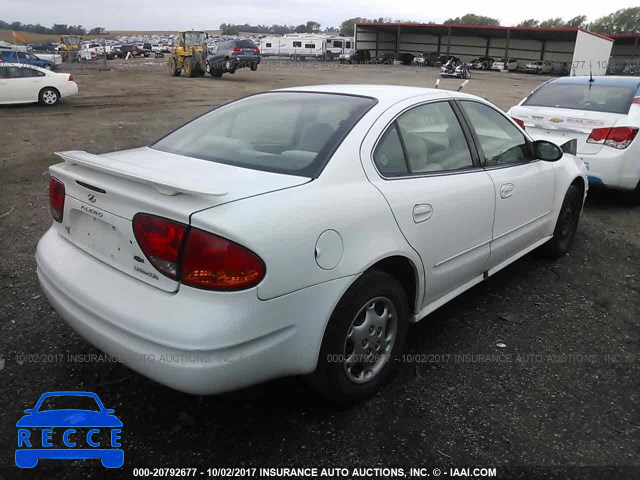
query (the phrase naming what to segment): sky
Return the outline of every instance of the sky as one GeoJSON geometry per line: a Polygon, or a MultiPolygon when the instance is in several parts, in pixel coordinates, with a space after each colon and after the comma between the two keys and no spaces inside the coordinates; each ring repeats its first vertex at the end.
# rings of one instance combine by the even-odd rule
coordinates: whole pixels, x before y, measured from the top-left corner
{"type": "Polygon", "coordinates": [[[215,29],[222,23],[277,24],[298,25],[310,20],[319,22],[322,28],[333,26],[338,27],[342,21],[352,17],[385,18],[441,23],[447,19],[470,13],[498,18],[502,25],[514,25],[525,19],[532,18],[542,20],[552,17],[561,17],[566,20],[578,15],[586,15],[590,21],[620,9],[638,6],[638,0],[612,0],[605,2],[580,2],[579,10],[569,2],[554,0],[516,1],[512,3],[469,0],[446,1],[376,0],[359,1],[329,0],[242,0],[238,1],[198,0],[177,1],[169,0],[0,0],[0,19],[8,22],[37,23],[49,27],[56,23],[72,25],[82,25],[88,29],[98,26],[111,30],[162,30],[215,29]]]}

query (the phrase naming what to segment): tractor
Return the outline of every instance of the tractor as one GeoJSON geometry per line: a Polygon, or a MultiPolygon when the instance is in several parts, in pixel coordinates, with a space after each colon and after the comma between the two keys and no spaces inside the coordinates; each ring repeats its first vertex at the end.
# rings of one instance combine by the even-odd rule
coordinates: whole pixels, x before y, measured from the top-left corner
{"type": "Polygon", "coordinates": [[[173,51],[168,56],[168,66],[170,74],[174,76],[179,76],[183,70],[188,77],[202,76],[206,73],[207,67],[207,47],[205,43],[208,36],[205,32],[195,31],[187,31],[178,33],[178,40],[174,47],[173,51]]]}
{"type": "Polygon", "coordinates": [[[63,62],[78,60],[78,56],[80,48],[80,42],[82,41],[82,37],[75,35],[63,35],[60,40],[61,44],[60,48],[62,56],[63,62]]]}

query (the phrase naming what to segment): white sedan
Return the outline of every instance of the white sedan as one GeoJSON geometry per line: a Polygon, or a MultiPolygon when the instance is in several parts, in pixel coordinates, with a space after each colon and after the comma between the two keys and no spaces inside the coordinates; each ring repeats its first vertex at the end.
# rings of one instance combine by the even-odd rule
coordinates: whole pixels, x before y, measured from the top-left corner
{"type": "Polygon", "coordinates": [[[582,162],[547,141],[533,142],[512,119],[486,101],[473,95],[412,87],[364,85],[329,85],[276,90],[239,99],[192,121],[149,147],[98,155],[77,151],[58,152],[64,162],[50,167],[50,204],[54,223],[38,244],[36,259],[41,288],[58,313],[87,340],[148,377],[186,393],[209,394],[235,389],[277,377],[301,374],[326,395],[339,400],[358,399],[375,391],[389,374],[404,345],[408,326],[540,245],[556,257],[570,250],[588,186],[582,162]]]}
{"type": "Polygon", "coordinates": [[[10,63],[0,63],[0,104],[31,103],[39,102],[43,105],[52,106],[58,103],[61,98],[76,95],[78,91],[78,87],[72,75],[67,73],[58,73],[42,68],[30,65],[10,63]]]}
{"type": "Polygon", "coordinates": [[[544,83],[518,104],[509,110],[509,114],[522,124],[532,137],[547,139],[561,145],[575,138],[577,146],[577,154],[584,162],[588,171],[589,182],[594,186],[603,186],[629,192],[633,201],[640,204],[640,140],[636,139],[640,125],[640,77],[591,76],[557,78],[544,83]]]}

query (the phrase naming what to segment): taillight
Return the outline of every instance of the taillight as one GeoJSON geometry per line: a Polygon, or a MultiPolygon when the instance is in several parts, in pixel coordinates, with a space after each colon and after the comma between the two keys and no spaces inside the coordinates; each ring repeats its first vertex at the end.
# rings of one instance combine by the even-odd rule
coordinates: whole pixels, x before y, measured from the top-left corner
{"type": "Polygon", "coordinates": [[[632,104],[640,104],[640,96],[637,96],[632,100],[632,104]]]}
{"type": "Polygon", "coordinates": [[[65,198],[65,189],[64,184],[52,176],[50,179],[49,192],[50,208],[53,219],[57,222],[62,222],[63,218],[65,198]]]}
{"type": "Polygon", "coordinates": [[[74,81],[74,78],[72,74],[70,74],[68,80],[68,81],[72,82],[70,81],[74,81]]]}
{"type": "Polygon", "coordinates": [[[256,48],[254,49],[255,53],[260,53],[260,49],[258,48],[256,48]]]}
{"type": "Polygon", "coordinates": [[[525,127],[525,122],[523,120],[516,118],[512,117],[512,118],[524,131],[525,127]]]}
{"type": "Polygon", "coordinates": [[[196,228],[191,228],[187,225],[160,217],[146,214],[137,214],[133,221],[133,229],[135,237],[142,251],[153,266],[169,278],[197,288],[228,291],[245,289],[255,286],[264,278],[266,271],[265,265],[259,257],[249,250],[229,240],[196,228]]]}
{"type": "Polygon", "coordinates": [[[172,279],[178,280],[178,266],[180,252],[188,226],[184,224],[159,217],[143,214],[137,214],[133,220],[133,227],[134,235],[141,249],[151,264],[160,272],[172,279]]]}
{"type": "Polygon", "coordinates": [[[266,270],[265,265],[259,257],[247,249],[235,243],[213,234],[192,227],[185,244],[182,260],[182,280],[184,284],[200,288],[216,290],[237,290],[249,288],[255,286],[264,278],[266,270]]]}
{"type": "Polygon", "coordinates": [[[624,149],[628,147],[634,139],[638,132],[638,127],[614,127],[612,128],[597,128],[592,130],[587,140],[587,143],[602,144],[618,149],[624,149]]]}
{"type": "Polygon", "coordinates": [[[243,50],[242,48],[236,47],[231,51],[238,53],[236,52],[242,52],[243,50]]]}

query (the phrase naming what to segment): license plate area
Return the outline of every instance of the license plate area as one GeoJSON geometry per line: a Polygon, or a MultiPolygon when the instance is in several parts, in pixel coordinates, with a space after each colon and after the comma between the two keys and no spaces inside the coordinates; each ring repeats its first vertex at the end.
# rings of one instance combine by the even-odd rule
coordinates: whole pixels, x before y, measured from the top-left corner
{"type": "Polygon", "coordinates": [[[65,210],[62,224],[56,224],[59,234],[85,252],[124,273],[168,292],[174,292],[178,289],[179,283],[159,273],[149,262],[140,248],[134,236],[131,221],[90,204],[82,202],[73,197],[67,195],[65,199],[65,210]]]}

